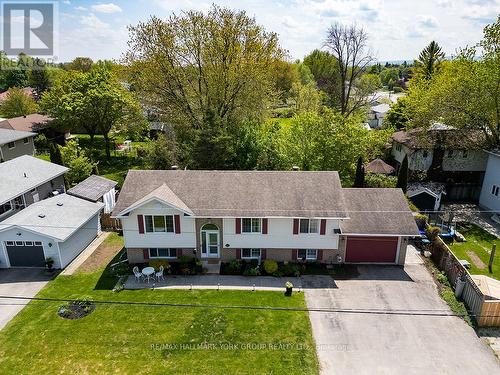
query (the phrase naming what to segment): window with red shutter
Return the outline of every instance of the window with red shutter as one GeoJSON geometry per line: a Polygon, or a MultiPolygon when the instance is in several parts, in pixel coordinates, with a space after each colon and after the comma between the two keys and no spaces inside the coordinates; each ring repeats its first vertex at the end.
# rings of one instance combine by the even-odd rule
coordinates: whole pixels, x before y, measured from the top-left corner
{"type": "Polygon", "coordinates": [[[174,215],[174,222],[175,232],[176,234],[180,234],[181,232],[180,220],[180,216],[178,215],[174,215]]]}
{"type": "Polygon", "coordinates": [[[321,219],[320,228],[320,235],[325,235],[326,233],[326,219],[321,219]]]}
{"type": "Polygon", "coordinates": [[[144,234],[144,224],[143,215],[137,215],[138,225],[138,229],[140,234],[144,234]]]}
{"type": "Polygon", "coordinates": [[[241,234],[241,218],[236,218],[235,221],[236,228],[235,229],[235,233],[237,234],[241,234]]]}
{"type": "Polygon", "coordinates": [[[296,235],[299,233],[299,219],[293,219],[293,234],[296,235]]]}
{"type": "Polygon", "coordinates": [[[262,234],[268,234],[268,220],[267,218],[263,218],[262,221],[262,234]]]}
{"type": "Polygon", "coordinates": [[[241,259],[241,249],[236,249],[236,259],[241,259]]]}

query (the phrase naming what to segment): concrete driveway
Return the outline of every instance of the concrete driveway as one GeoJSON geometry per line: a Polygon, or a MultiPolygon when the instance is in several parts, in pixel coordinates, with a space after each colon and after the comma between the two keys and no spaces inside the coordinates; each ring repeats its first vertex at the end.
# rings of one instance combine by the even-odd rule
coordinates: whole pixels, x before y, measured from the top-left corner
{"type": "MultiPolygon", "coordinates": [[[[44,270],[39,269],[21,268],[15,269],[0,269],[0,295],[5,296],[13,296],[34,297],[46,284],[51,278],[51,276],[46,275],[44,270]]],[[[25,300],[7,299],[0,299],[0,330],[25,307],[29,301],[25,300]]]]}
{"type": "MultiPolygon", "coordinates": [[[[371,313],[309,312],[322,372],[324,374],[485,374],[500,373],[500,364],[491,350],[462,319],[455,317],[402,315],[380,315],[371,313]]],[[[358,266],[359,277],[348,280],[335,280],[337,288],[325,289],[305,289],[306,301],[310,308],[401,310],[406,313],[435,311],[450,312],[447,305],[439,296],[435,284],[426,268],[415,254],[409,254],[407,262],[404,268],[386,266],[358,266]]]]}

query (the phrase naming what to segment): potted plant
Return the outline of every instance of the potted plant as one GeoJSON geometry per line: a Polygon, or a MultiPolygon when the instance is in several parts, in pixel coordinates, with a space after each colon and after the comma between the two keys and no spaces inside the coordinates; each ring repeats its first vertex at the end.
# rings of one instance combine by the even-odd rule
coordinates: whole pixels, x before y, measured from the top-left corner
{"type": "Polygon", "coordinates": [[[285,294],[287,296],[291,296],[292,294],[293,289],[293,285],[292,282],[288,281],[285,284],[286,291],[285,294]]]}
{"type": "Polygon", "coordinates": [[[54,261],[51,257],[47,257],[45,260],[45,264],[47,268],[48,271],[51,272],[53,271],[53,267],[54,261]]]}

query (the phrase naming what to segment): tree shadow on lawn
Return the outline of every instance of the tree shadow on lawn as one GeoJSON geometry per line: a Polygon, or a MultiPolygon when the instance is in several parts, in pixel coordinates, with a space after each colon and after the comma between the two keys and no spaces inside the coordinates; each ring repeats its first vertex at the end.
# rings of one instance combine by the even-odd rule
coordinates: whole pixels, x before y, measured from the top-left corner
{"type": "MultiPolygon", "coordinates": [[[[120,250],[106,266],[100,276],[93,290],[112,290],[118,281],[118,277],[116,274],[116,270],[119,266],[118,262],[125,259],[126,252],[124,248],[120,250]]],[[[124,268],[130,268],[128,262],[121,263],[124,268]]]]}

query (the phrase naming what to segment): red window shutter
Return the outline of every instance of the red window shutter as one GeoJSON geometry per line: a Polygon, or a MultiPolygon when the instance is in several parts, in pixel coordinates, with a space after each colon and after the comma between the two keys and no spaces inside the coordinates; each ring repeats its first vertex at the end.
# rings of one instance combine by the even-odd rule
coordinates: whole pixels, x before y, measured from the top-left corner
{"type": "Polygon", "coordinates": [[[241,249],[236,249],[236,259],[241,259],[241,249]]]}
{"type": "Polygon", "coordinates": [[[317,260],[320,261],[323,259],[323,250],[319,249],[318,251],[317,249],[317,260]]]}
{"type": "Polygon", "coordinates": [[[176,250],[177,259],[178,258],[182,257],[182,249],[177,248],[179,249],[176,250]]]}
{"type": "Polygon", "coordinates": [[[268,232],[268,220],[267,218],[263,218],[262,221],[262,234],[267,234],[268,232]]]}
{"type": "Polygon", "coordinates": [[[143,249],[143,254],[144,260],[149,260],[149,249],[143,249]]]}
{"type": "Polygon", "coordinates": [[[320,226],[320,235],[325,235],[326,233],[326,219],[321,219],[320,226]]]}
{"type": "Polygon", "coordinates": [[[266,249],[261,249],[261,259],[264,260],[266,259],[267,253],[266,249]]]}
{"type": "Polygon", "coordinates": [[[241,218],[237,218],[235,219],[236,223],[235,233],[237,234],[241,234],[241,218]]]}
{"type": "Polygon", "coordinates": [[[174,215],[174,225],[176,235],[181,233],[180,220],[180,216],[178,215],[174,215]]]}
{"type": "Polygon", "coordinates": [[[293,219],[293,234],[296,235],[299,233],[299,219],[293,219]]]}
{"type": "Polygon", "coordinates": [[[139,232],[140,234],[144,234],[144,222],[143,215],[137,215],[138,225],[139,232]]]}
{"type": "Polygon", "coordinates": [[[297,249],[292,249],[292,260],[295,261],[297,260],[297,249]]]}

